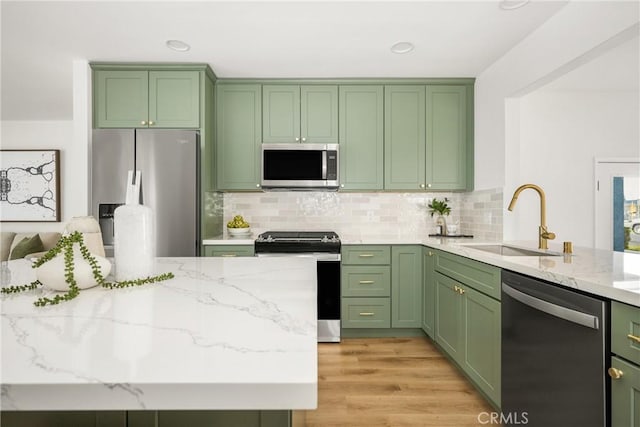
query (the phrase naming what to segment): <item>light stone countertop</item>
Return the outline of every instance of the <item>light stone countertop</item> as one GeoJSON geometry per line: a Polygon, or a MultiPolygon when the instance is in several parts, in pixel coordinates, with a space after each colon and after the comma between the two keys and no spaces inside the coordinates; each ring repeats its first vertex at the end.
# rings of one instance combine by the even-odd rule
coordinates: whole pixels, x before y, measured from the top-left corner
{"type": "MultiPolygon", "coordinates": [[[[173,272],[176,277],[167,281],[130,288],[110,290],[98,287],[81,291],[75,299],[55,306],[35,307],[32,301],[50,291],[38,290],[0,296],[1,324],[1,410],[161,410],[276,409],[280,410],[313,409],[317,404],[317,372],[316,261],[304,258],[204,258],[157,258],[157,273],[173,272]]],[[[25,284],[35,279],[34,271],[26,259],[3,263],[2,284],[25,284]]]]}
{"type": "MultiPolygon", "coordinates": [[[[474,249],[472,245],[485,244],[507,244],[524,248],[537,249],[537,242],[532,241],[504,242],[485,242],[470,238],[449,238],[423,237],[416,235],[399,235],[381,236],[364,233],[344,233],[339,233],[343,245],[391,245],[410,244],[423,245],[462,256],[499,267],[600,296],[640,307],[640,254],[625,253],[574,246],[573,254],[569,256],[504,256],[474,249]]],[[[549,241],[550,251],[562,252],[562,242],[549,241]]],[[[219,240],[205,240],[211,244],[230,244],[231,239],[221,236],[219,240]]],[[[253,244],[252,240],[247,239],[241,244],[253,244]]]]}
{"type": "MultiPolygon", "coordinates": [[[[358,244],[419,244],[462,256],[502,268],[607,298],[640,307],[640,254],[618,252],[574,246],[572,255],[548,256],[505,256],[475,249],[473,245],[492,244],[503,244],[537,250],[537,242],[529,241],[499,242],[483,242],[467,238],[439,238],[412,236],[404,236],[385,238],[362,235],[354,236],[340,236],[343,245],[358,244]]],[[[549,242],[550,252],[562,253],[562,243],[549,242]]]]}

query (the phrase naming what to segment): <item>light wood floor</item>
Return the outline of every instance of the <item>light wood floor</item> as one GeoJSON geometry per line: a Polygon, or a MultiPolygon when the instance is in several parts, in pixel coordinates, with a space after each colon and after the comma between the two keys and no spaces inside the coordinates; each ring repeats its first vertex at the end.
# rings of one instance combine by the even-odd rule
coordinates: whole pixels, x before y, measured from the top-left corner
{"type": "Polygon", "coordinates": [[[481,426],[478,417],[479,413],[494,411],[491,407],[444,356],[425,338],[371,338],[365,339],[345,339],[339,344],[322,343],[318,345],[319,359],[318,409],[304,413],[307,427],[348,426],[439,426],[481,426]]]}

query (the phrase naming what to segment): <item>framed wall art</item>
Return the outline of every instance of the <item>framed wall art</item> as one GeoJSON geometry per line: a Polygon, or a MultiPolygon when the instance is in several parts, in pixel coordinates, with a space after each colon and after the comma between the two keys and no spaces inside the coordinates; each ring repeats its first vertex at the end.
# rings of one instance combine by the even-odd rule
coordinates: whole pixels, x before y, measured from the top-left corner
{"type": "Polygon", "coordinates": [[[60,222],[60,188],[59,169],[60,150],[0,150],[0,222],[60,222]]]}

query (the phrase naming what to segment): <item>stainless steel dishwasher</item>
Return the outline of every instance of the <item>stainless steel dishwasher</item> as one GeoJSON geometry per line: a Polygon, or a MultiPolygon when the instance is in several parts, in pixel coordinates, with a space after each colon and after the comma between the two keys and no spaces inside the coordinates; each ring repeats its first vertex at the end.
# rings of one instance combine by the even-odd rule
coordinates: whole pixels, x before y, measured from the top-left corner
{"type": "Polygon", "coordinates": [[[536,279],[502,270],[502,418],[505,425],[520,425],[525,424],[529,427],[579,426],[584,427],[604,427],[609,425],[606,393],[607,381],[605,368],[608,340],[609,302],[536,279]]]}

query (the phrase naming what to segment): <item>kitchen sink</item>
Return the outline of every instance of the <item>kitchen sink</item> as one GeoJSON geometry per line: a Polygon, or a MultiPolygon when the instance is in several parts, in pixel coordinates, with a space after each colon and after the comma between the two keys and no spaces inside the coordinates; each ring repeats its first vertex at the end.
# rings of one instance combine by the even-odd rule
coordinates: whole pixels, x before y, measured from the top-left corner
{"type": "Polygon", "coordinates": [[[562,253],[546,250],[529,249],[499,244],[475,244],[471,245],[464,245],[465,247],[492,253],[505,256],[560,256],[562,253]]]}

